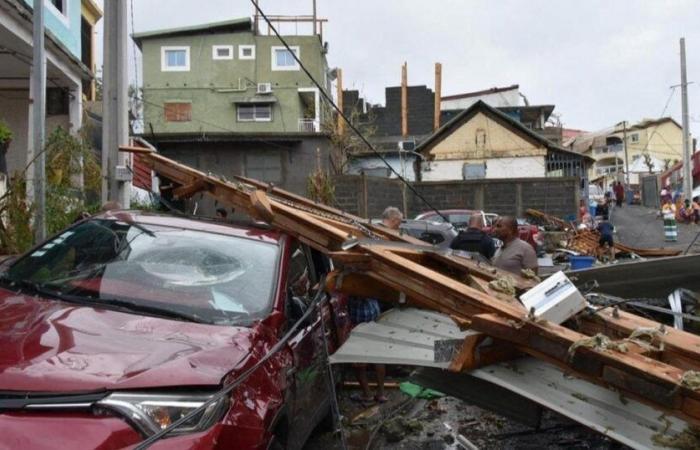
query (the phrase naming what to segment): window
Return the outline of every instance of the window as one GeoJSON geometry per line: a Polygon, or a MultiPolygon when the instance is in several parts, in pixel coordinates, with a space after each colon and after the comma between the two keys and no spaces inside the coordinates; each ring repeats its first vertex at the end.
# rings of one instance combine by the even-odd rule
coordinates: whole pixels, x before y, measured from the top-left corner
{"type": "Polygon", "coordinates": [[[260,181],[278,183],[282,182],[281,152],[277,151],[264,151],[266,152],[250,153],[246,154],[246,176],[260,181]]]}
{"type": "Polygon", "coordinates": [[[487,135],[486,134],[486,130],[482,128],[478,128],[476,131],[475,138],[475,144],[477,148],[485,148],[487,135]]]}
{"type": "Polygon", "coordinates": [[[161,47],[162,67],[162,71],[190,71],[190,47],[161,47]]]}
{"type": "Polygon", "coordinates": [[[59,13],[63,16],[67,18],[67,0],[49,0],[47,3],[51,6],[59,13]]]}
{"type": "Polygon", "coordinates": [[[187,122],[191,121],[192,115],[192,104],[187,102],[170,102],[164,104],[164,116],[166,122],[187,122]]]}
{"type": "MultiPolygon", "coordinates": [[[[272,46],[272,71],[294,71],[299,70],[299,66],[291,53],[284,47],[272,46]]],[[[290,47],[296,56],[300,57],[299,47],[290,47]]]]}
{"type": "Polygon", "coordinates": [[[242,60],[250,60],[255,59],[255,46],[253,45],[239,45],[239,59],[242,60]]]}
{"type": "Polygon", "coordinates": [[[633,143],[638,143],[639,141],[639,135],[638,133],[634,133],[630,135],[630,141],[633,143]]]}
{"type": "Polygon", "coordinates": [[[272,106],[269,104],[239,104],[237,107],[237,120],[240,122],[268,122],[272,120],[272,106]]]}
{"type": "Polygon", "coordinates": [[[212,47],[212,58],[215,60],[233,60],[233,46],[223,45],[216,45],[212,47]]]}

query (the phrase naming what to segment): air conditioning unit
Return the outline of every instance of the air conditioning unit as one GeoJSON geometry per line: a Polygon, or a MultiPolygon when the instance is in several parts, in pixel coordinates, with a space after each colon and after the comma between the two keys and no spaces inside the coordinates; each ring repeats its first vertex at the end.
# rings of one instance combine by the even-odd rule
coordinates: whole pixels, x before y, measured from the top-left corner
{"type": "Polygon", "coordinates": [[[415,151],[416,145],[416,144],[415,140],[410,140],[408,141],[399,141],[398,144],[398,149],[401,151],[415,151]]]}
{"type": "Polygon", "coordinates": [[[272,87],[271,83],[258,83],[257,86],[257,93],[260,94],[268,94],[272,92],[272,87]]]}

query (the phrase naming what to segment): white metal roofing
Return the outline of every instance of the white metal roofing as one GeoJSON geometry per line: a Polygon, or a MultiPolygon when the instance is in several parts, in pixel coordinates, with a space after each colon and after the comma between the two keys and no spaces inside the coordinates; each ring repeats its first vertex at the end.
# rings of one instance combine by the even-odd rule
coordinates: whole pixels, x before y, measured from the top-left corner
{"type": "MultiPolygon", "coordinates": [[[[678,434],[688,425],[679,419],[665,416],[661,412],[634,400],[624,398],[618,393],[577,378],[570,377],[554,366],[529,357],[494,365],[472,371],[470,375],[500,386],[534,401],[545,407],[636,449],[662,449],[653,440],[654,435],[664,430],[667,435],[678,434]]],[[[450,362],[435,362],[434,342],[462,339],[470,332],[461,332],[450,318],[442,314],[411,308],[395,308],[385,313],[375,322],[358,325],[352,332],[349,338],[331,358],[331,363],[384,363],[446,368],[450,362]]]]}

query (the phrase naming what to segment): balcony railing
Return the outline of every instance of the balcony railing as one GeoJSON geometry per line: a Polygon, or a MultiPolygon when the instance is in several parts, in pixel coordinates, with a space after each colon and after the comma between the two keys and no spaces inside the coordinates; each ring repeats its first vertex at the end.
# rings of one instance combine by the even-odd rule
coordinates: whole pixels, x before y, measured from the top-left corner
{"type": "Polygon", "coordinates": [[[314,119],[299,119],[298,126],[298,131],[303,132],[312,133],[320,131],[320,124],[318,120],[314,119]]]}

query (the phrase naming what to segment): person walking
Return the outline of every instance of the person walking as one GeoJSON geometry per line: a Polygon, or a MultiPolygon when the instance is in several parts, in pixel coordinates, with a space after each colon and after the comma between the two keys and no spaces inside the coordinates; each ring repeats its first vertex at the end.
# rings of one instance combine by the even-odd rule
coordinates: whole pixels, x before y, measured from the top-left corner
{"type": "Polygon", "coordinates": [[[676,207],[670,198],[667,197],[661,211],[663,216],[664,224],[664,234],[666,242],[676,242],[677,240],[676,207]]]}
{"type": "Polygon", "coordinates": [[[538,262],[536,254],[532,246],[520,239],[516,219],[509,216],[504,216],[497,221],[494,228],[494,235],[503,242],[503,246],[497,253],[494,258],[493,265],[498,268],[521,276],[522,269],[529,269],[537,273],[538,269],[538,262]]]}
{"type": "Polygon", "coordinates": [[[475,213],[470,216],[467,230],[459,232],[450,245],[451,249],[464,251],[478,253],[490,260],[494,255],[496,251],[494,240],[488,234],[483,231],[483,221],[481,213],[475,213]]]}
{"type": "Polygon", "coordinates": [[[614,238],[613,240],[614,227],[609,221],[607,216],[604,216],[598,225],[596,230],[600,233],[599,244],[599,257],[607,253],[608,261],[612,261],[615,259],[614,238]]]}
{"type": "Polygon", "coordinates": [[[618,207],[622,207],[624,200],[625,195],[624,188],[623,184],[619,181],[616,181],[613,187],[613,192],[615,196],[615,200],[617,208],[618,207]]]}

